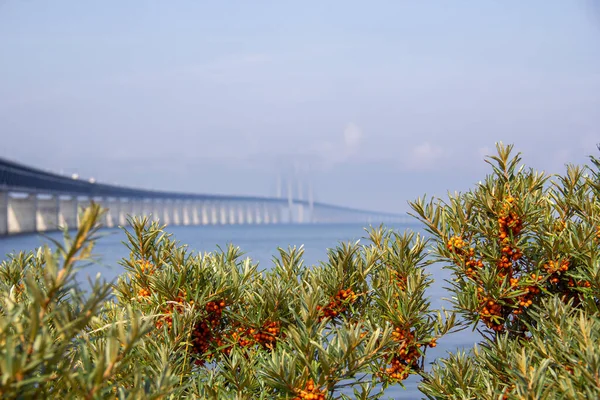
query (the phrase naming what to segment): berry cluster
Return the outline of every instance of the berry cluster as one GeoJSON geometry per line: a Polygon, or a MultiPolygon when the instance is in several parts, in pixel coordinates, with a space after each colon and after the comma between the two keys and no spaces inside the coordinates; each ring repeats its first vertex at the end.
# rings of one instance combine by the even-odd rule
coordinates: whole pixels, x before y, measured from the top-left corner
{"type": "Polygon", "coordinates": [[[225,301],[221,300],[222,301],[211,301],[206,304],[205,308],[208,314],[207,320],[211,322],[211,325],[215,327],[218,326],[221,320],[223,310],[225,309],[226,305],[225,301]]]}
{"type": "Polygon", "coordinates": [[[156,269],[156,268],[151,262],[147,260],[142,259],[137,261],[140,271],[144,274],[149,275],[153,275],[156,269]]]}
{"type": "MultiPolygon", "coordinates": [[[[396,327],[392,333],[392,338],[398,345],[391,357],[389,368],[382,368],[381,375],[384,379],[394,381],[401,381],[407,378],[412,368],[417,365],[417,361],[422,356],[418,348],[424,345],[417,343],[414,333],[407,329],[396,327]]],[[[428,345],[431,347],[436,347],[436,339],[432,339],[428,345]]]]}
{"type": "Polygon", "coordinates": [[[574,280],[570,278],[568,282],[568,286],[571,287],[576,287],[574,286],[589,288],[591,287],[591,283],[588,281],[574,281],[574,280]]]}
{"type": "Polygon", "coordinates": [[[267,322],[263,325],[262,329],[254,334],[253,337],[255,341],[264,347],[268,349],[273,349],[278,338],[280,334],[281,326],[280,322],[276,321],[267,322]]]}
{"type": "Polygon", "coordinates": [[[519,236],[523,228],[523,224],[521,219],[515,210],[514,197],[507,197],[501,210],[497,221],[499,226],[499,239],[502,247],[501,250],[502,255],[498,263],[500,271],[499,275],[503,277],[508,275],[511,276],[512,272],[513,263],[521,259],[523,255],[521,250],[512,245],[512,241],[519,236]]]}
{"type": "Polygon", "coordinates": [[[321,389],[315,385],[313,380],[309,379],[305,385],[303,389],[296,390],[296,396],[291,400],[325,400],[326,396],[326,391],[321,389]]]}
{"type": "Polygon", "coordinates": [[[281,323],[277,321],[268,321],[263,324],[261,328],[245,327],[236,327],[231,334],[231,342],[236,343],[241,347],[248,347],[255,344],[260,344],[263,348],[271,350],[275,347],[277,340],[283,336],[281,333],[281,323]]]}
{"type": "MultiPolygon", "coordinates": [[[[224,346],[224,342],[219,335],[219,330],[222,320],[222,313],[226,306],[226,302],[222,300],[208,302],[205,307],[207,315],[204,319],[196,323],[192,332],[192,346],[193,350],[197,355],[201,356],[208,352],[211,346],[223,347],[225,348],[226,352],[230,349],[224,347],[224,346]]],[[[198,359],[195,364],[204,365],[204,360],[202,359],[198,359]]]]}
{"type": "MultiPolygon", "coordinates": [[[[502,284],[507,279],[512,289],[519,290],[520,281],[518,277],[520,273],[519,262],[523,257],[523,253],[514,243],[523,230],[523,222],[518,213],[514,198],[509,196],[504,201],[498,215],[498,239],[500,247],[500,258],[496,261],[498,269],[498,283],[502,284]]],[[[481,286],[477,288],[478,312],[481,320],[487,327],[497,332],[504,331],[506,318],[513,313],[517,315],[522,313],[524,308],[528,307],[532,304],[532,300],[539,290],[535,285],[526,288],[527,292],[516,299],[518,306],[515,308],[515,300],[510,298],[498,299],[490,295],[481,286]]],[[[466,271],[466,275],[472,278],[475,271],[472,266],[472,260],[466,271]]],[[[466,255],[472,257],[473,252],[470,248],[466,255]]],[[[481,268],[482,264],[478,263],[474,265],[481,268]]],[[[479,285],[483,283],[478,281],[479,285]]]]}
{"type": "Polygon", "coordinates": [[[465,275],[470,278],[474,278],[476,272],[476,268],[479,269],[483,267],[483,261],[475,259],[475,249],[472,247],[466,248],[467,244],[460,236],[454,236],[449,239],[446,245],[447,249],[457,255],[456,263],[459,265],[464,265],[465,269],[465,275]]]}
{"type": "MultiPolygon", "coordinates": [[[[187,296],[187,292],[185,290],[181,290],[175,300],[167,303],[167,304],[163,309],[163,313],[166,314],[163,318],[158,320],[154,325],[159,329],[166,325],[170,332],[172,325],[172,318],[171,314],[175,311],[180,313],[183,308],[183,304],[186,303],[192,304],[195,302],[191,299],[188,303],[186,300],[187,296]]],[[[149,291],[146,292],[150,295],[149,291]]],[[[140,290],[146,290],[142,289],[140,290]]]]}
{"type": "Polygon", "coordinates": [[[399,272],[395,270],[392,270],[392,273],[393,277],[391,281],[392,281],[392,283],[396,284],[399,289],[403,291],[406,290],[407,284],[407,276],[403,275],[399,272]]]}
{"type": "Polygon", "coordinates": [[[148,285],[147,280],[147,276],[153,275],[156,269],[154,265],[149,261],[144,259],[140,259],[135,262],[139,265],[139,270],[141,273],[141,275],[136,275],[138,282],[143,286],[137,290],[137,296],[140,300],[148,297],[151,295],[151,291],[148,285]]]}
{"type": "Polygon", "coordinates": [[[541,289],[535,284],[538,282],[543,278],[533,273],[531,276],[534,282],[534,284],[526,287],[523,289],[528,292],[516,298],[517,302],[518,308],[512,310],[513,314],[518,315],[522,314],[525,309],[529,307],[533,304],[533,300],[535,296],[541,293],[541,289]]]}
{"type": "Polygon", "coordinates": [[[491,329],[498,332],[502,331],[504,328],[503,322],[498,322],[503,319],[504,315],[504,307],[494,300],[483,295],[480,299],[480,308],[481,306],[480,314],[481,320],[491,329]]]}
{"type": "Polygon", "coordinates": [[[160,319],[156,321],[155,325],[157,329],[161,329],[163,326],[167,326],[168,330],[171,331],[172,325],[173,320],[170,312],[164,316],[160,319]]]}
{"type": "Polygon", "coordinates": [[[231,338],[233,342],[238,344],[241,347],[248,347],[254,343],[253,336],[256,331],[254,328],[250,328],[238,327],[231,334],[231,338]]]}
{"type": "Polygon", "coordinates": [[[393,356],[390,362],[390,367],[386,368],[384,376],[386,380],[393,381],[402,381],[408,378],[410,371],[410,367],[403,362],[401,358],[397,356],[393,356]]]}
{"type": "Polygon", "coordinates": [[[448,240],[447,245],[447,249],[454,252],[458,252],[462,250],[466,246],[466,242],[459,236],[453,236],[448,240]]]}
{"type": "Polygon", "coordinates": [[[500,216],[498,220],[500,228],[500,240],[511,236],[515,237],[519,235],[523,229],[523,225],[521,220],[517,213],[513,210],[517,207],[515,207],[515,199],[512,197],[507,197],[500,212],[500,216]]]}
{"type": "Polygon", "coordinates": [[[563,273],[569,270],[570,264],[568,260],[564,260],[560,261],[550,261],[543,265],[544,270],[550,275],[549,282],[553,284],[557,284],[560,282],[560,278],[563,273]]]}
{"type": "Polygon", "coordinates": [[[352,289],[340,289],[337,293],[333,300],[329,302],[326,306],[317,306],[317,310],[321,313],[320,319],[331,318],[332,320],[347,310],[347,306],[357,300],[357,296],[352,289]]]}
{"type": "Polygon", "coordinates": [[[473,278],[475,276],[476,270],[473,268],[477,268],[479,269],[483,267],[483,262],[480,260],[476,260],[474,257],[475,253],[475,249],[470,247],[466,253],[465,265],[466,269],[465,273],[469,278],[473,278]]]}

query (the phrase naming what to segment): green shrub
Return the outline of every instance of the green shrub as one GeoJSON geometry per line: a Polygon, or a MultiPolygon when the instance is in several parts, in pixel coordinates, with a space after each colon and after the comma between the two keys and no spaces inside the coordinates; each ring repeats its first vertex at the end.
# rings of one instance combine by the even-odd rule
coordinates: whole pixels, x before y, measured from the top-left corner
{"type": "Polygon", "coordinates": [[[437,399],[458,398],[483,399],[600,398],[599,304],[600,294],[600,239],[599,162],[592,157],[592,167],[567,166],[566,176],[549,177],[519,166],[520,155],[511,156],[512,147],[499,144],[498,155],[489,159],[494,172],[473,190],[466,193],[450,195],[448,201],[420,199],[412,204],[417,217],[424,222],[435,243],[432,256],[452,270],[451,293],[455,310],[463,317],[463,324],[483,330],[484,342],[471,352],[452,354],[446,359],[439,360],[420,388],[428,397],[437,399]]]}
{"type": "Polygon", "coordinates": [[[565,176],[548,176],[520,167],[520,155],[511,156],[512,146],[498,145],[498,155],[489,159],[493,173],[468,193],[450,195],[448,201],[420,199],[410,205],[431,236],[428,240],[413,232],[396,233],[383,228],[369,230],[366,243],[343,243],[329,251],[327,260],[315,266],[304,266],[302,248],[280,249],[271,269],[264,271],[233,246],[211,253],[197,254],[176,243],[163,227],[144,218],[133,218],[126,232],[129,256],[121,262],[125,271],[113,285],[96,278],[85,293],[75,282],[75,272],[90,260],[102,211],[96,204],[84,211],[81,227],[72,238],[65,230],[65,244],[55,243],[55,252],[44,246],[36,252],[12,255],[0,265],[0,394],[5,398],[93,398],[143,399],[162,398],[309,399],[382,398],[390,385],[400,385],[411,373],[423,376],[420,391],[431,399],[481,399],[600,398],[600,202],[600,162],[592,157],[590,167],[568,166],[565,176]],[[470,351],[451,353],[427,368],[425,351],[453,329],[479,329],[482,341],[470,351]],[[454,311],[462,318],[432,308],[425,294],[432,281],[426,270],[432,262],[441,262],[452,271],[449,290],[454,311]]]}
{"type": "Polygon", "coordinates": [[[281,250],[270,271],[262,272],[234,246],[214,253],[196,254],[175,243],[162,227],[145,219],[133,219],[127,234],[130,257],[122,262],[126,271],[113,286],[97,281],[87,296],[74,285],[75,264],[90,255],[101,210],[93,205],[82,218],[85,223],[74,238],[70,238],[52,254],[47,247],[34,254],[14,256],[1,265],[4,301],[0,315],[1,337],[3,348],[0,391],[4,397],[125,398],[301,398],[306,399],[347,398],[352,391],[357,398],[379,398],[388,385],[400,383],[409,375],[422,372],[426,350],[451,328],[454,318],[432,310],[424,294],[431,281],[425,272],[426,240],[413,233],[397,234],[383,229],[371,230],[369,244],[347,243],[329,251],[328,260],[315,267],[303,266],[302,249],[281,250]]]}

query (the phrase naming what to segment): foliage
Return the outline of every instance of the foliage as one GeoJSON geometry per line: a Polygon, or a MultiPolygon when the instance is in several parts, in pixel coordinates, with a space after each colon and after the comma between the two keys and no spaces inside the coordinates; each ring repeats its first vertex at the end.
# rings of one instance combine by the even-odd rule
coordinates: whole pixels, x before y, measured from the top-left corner
{"type": "Polygon", "coordinates": [[[105,313],[104,308],[111,291],[110,285],[98,279],[91,283],[90,293],[84,293],[75,282],[76,263],[89,259],[96,236],[101,210],[97,205],[86,210],[82,216],[81,226],[73,238],[65,231],[65,245],[57,244],[55,253],[45,246],[34,253],[21,253],[11,256],[0,265],[0,393],[3,398],[47,398],[52,397],[75,398],[103,398],[113,390],[107,383],[116,380],[122,374],[127,374],[131,381],[138,383],[132,395],[142,393],[155,398],[167,385],[168,373],[140,367],[133,363],[131,356],[134,352],[150,354],[153,348],[144,345],[141,339],[150,329],[150,324],[142,321],[140,314],[128,306],[114,311],[110,323],[102,328],[103,334],[99,334],[91,329],[105,313]]]}
{"type": "Polygon", "coordinates": [[[494,340],[486,340],[469,353],[459,352],[437,362],[421,387],[422,392],[432,399],[600,399],[600,352],[598,348],[600,341],[600,318],[575,307],[570,303],[564,303],[558,295],[543,300],[541,305],[534,311],[529,311],[536,322],[536,327],[530,327],[531,336],[526,339],[512,340],[508,334],[501,334],[494,340]]]}
{"type": "Polygon", "coordinates": [[[432,255],[453,271],[450,289],[454,306],[463,318],[463,323],[475,329],[483,328],[484,342],[470,353],[458,352],[438,361],[420,389],[431,398],[445,399],[452,398],[492,399],[505,398],[600,398],[600,353],[598,349],[600,284],[600,212],[599,193],[600,163],[592,157],[592,167],[567,166],[566,175],[552,178],[519,165],[520,155],[512,155],[512,146],[497,144],[498,155],[487,159],[494,172],[472,191],[450,195],[448,201],[420,199],[411,204],[417,218],[424,222],[435,243],[432,255]]]}
{"type": "Polygon", "coordinates": [[[422,372],[426,350],[453,326],[453,317],[432,310],[424,292],[431,282],[426,272],[426,240],[414,233],[397,234],[382,228],[370,230],[368,244],[345,243],[329,251],[328,260],[317,266],[307,267],[302,262],[303,249],[280,249],[271,269],[264,271],[233,246],[213,253],[197,254],[176,243],[157,223],[144,218],[133,218],[127,234],[130,256],[122,262],[126,272],[113,285],[97,280],[86,295],[75,283],[75,264],[90,257],[101,212],[95,204],[82,215],[83,224],[73,239],[65,232],[65,246],[56,243],[56,253],[45,247],[36,254],[21,254],[9,257],[0,268],[4,302],[0,314],[2,347],[0,391],[4,397],[124,398],[292,398],[296,399],[355,398],[374,399],[382,396],[387,385],[400,384],[408,375],[422,372]]]}
{"type": "Polygon", "coordinates": [[[389,385],[400,385],[412,373],[424,377],[419,389],[430,399],[569,399],[600,398],[600,160],[591,156],[591,166],[567,166],[565,176],[548,176],[523,167],[510,146],[497,145],[498,154],[487,160],[493,172],[470,192],[450,194],[448,200],[422,198],[410,204],[417,219],[423,222],[430,238],[411,232],[397,233],[381,227],[369,230],[365,241],[338,245],[329,251],[326,260],[315,266],[304,266],[302,248],[281,249],[268,270],[262,270],[233,245],[210,253],[195,253],[175,241],[160,225],[145,218],[132,218],[126,231],[129,256],[121,262],[125,271],[112,285],[97,277],[84,292],[76,281],[76,272],[90,262],[103,210],[94,204],[81,215],[81,227],[72,237],[66,229],[64,242],[29,253],[12,254],[0,266],[0,393],[3,398],[107,398],[130,399],[178,398],[247,399],[375,399],[383,397],[389,385]],[[429,367],[425,363],[427,350],[454,328],[480,330],[483,339],[472,350],[452,352],[429,367]],[[442,263],[453,272],[449,288],[453,309],[462,319],[456,323],[454,314],[432,309],[425,292],[433,281],[426,270],[432,262],[442,263]]]}

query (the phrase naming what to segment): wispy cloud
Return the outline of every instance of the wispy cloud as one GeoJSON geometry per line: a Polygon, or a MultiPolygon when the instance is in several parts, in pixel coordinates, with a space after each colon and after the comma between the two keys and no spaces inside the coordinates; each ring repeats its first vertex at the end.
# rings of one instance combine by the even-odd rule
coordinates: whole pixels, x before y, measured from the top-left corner
{"type": "Polygon", "coordinates": [[[409,153],[404,158],[403,167],[408,170],[421,171],[432,170],[439,166],[439,162],[448,155],[448,152],[444,150],[441,146],[433,145],[430,142],[426,141],[411,148],[409,153]]]}
{"type": "Polygon", "coordinates": [[[328,169],[334,166],[345,162],[349,160],[359,152],[361,143],[363,138],[363,131],[355,122],[348,122],[345,126],[341,135],[337,136],[338,140],[319,141],[314,144],[312,150],[315,155],[320,168],[328,169]]]}

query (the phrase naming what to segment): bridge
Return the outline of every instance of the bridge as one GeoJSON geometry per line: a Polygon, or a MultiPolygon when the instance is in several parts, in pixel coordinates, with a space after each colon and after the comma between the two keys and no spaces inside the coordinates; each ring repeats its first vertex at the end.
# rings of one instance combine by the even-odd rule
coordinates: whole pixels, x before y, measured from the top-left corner
{"type": "Polygon", "coordinates": [[[167,225],[200,225],[304,223],[357,223],[374,224],[406,221],[407,215],[375,212],[292,198],[291,194],[286,198],[200,194],[148,190],[98,183],[52,173],[0,158],[0,236],[22,233],[51,231],[62,227],[77,228],[79,221],[79,210],[93,201],[108,209],[102,222],[106,227],[125,226],[127,216],[148,216],[167,225]]]}

